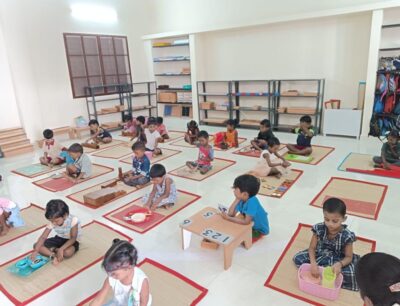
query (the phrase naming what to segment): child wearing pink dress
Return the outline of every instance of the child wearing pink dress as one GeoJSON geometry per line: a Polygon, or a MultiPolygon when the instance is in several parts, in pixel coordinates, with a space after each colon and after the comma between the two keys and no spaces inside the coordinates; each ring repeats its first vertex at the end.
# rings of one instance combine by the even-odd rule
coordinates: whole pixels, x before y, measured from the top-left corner
{"type": "Polygon", "coordinates": [[[17,204],[10,200],[5,198],[0,198],[0,236],[5,236],[8,232],[10,227],[20,227],[25,225],[24,221],[20,215],[20,210],[17,204]]]}

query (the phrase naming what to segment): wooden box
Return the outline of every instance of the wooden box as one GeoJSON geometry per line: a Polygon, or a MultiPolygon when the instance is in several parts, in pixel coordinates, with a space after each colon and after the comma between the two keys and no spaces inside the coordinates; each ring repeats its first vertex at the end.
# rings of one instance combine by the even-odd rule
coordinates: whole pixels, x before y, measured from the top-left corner
{"type": "Polygon", "coordinates": [[[122,196],[120,195],[126,194],[126,191],[122,190],[120,190],[120,191],[115,188],[111,187],[107,187],[84,195],[84,203],[89,205],[96,206],[101,206],[117,197],[122,196]]]}
{"type": "Polygon", "coordinates": [[[214,107],[215,103],[213,102],[200,102],[200,109],[205,110],[209,110],[214,109],[214,107]]]}
{"type": "Polygon", "coordinates": [[[217,243],[204,239],[203,239],[201,243],[201,247],[204,248],[216,250],[220,247],[219,246],[217,243]]]}
{"type": "Polygon", "coordinates": [[[159,102],[176,103],[177,101],[177,93],[175,92],[162,92],[160,93],[159,94],[159,102]]]}
{"type": "Polygon", "coordinates": [[[182,115],[182,106],[178,105],[172,107],[171,116],[177,117],[181,117],[182,115]]]}

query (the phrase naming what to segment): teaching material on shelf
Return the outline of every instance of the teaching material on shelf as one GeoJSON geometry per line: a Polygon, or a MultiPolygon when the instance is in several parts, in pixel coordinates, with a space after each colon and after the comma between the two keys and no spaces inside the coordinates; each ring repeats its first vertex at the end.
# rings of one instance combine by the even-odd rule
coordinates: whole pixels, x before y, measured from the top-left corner
{"type": "Polygon", "coordinates": [[[315,108],[301,107],[287,107],[286,109],[286,113],[291,114],[307,114],[312,115],[316,113],[316,109],[315,108]]]}
{"type": "Polygon", "coordinates": [[[221,118],[203,118],[201,121],[205,123],[211,123],[220,125],[224,125],[227,119],[221,118]]]}
{"type": "Polygon", "coordinates": [[[153,61],[156,62],[160,62],[177,61],[188,61],[190,60],[190,56],[168,56],[164,57],[157,57],[153,58],[153,61]]]}
{"type": "Polygon", "coordinates": [[[206,102],[200,102],[200,109],[206,110],[210,110],[214,109],[215,102],[210,102],[204,101],[206,102]]]}
{"type": "Polygon", "coordinates": [[[299,96],[299,91],[297,90],[286,90],[288,91],[283,91],[281,94],[281,96],[299,96]]]}
{"type": "Polygon", "coordinates": [[[163,102],[176,103],[177,101],[177,93],[173,92],[160,92],[159,95],[158,100],[159,102],[163,102]]]}
{"type": "Polygon", "coordinates": [[[120,121],[115,121],[113,122],[105,122],[100,125],[106,129],[112,129],[117,128],[122,125],[122,122],[120,121]]]}
{"type": "Polygon", "coordinates": [[[250,126],[259,127],[260,123],[260,120],[244,119],[239,122],[240,125],[245,125],[250,126]]]}
{"type": "Polygon", "coordinates": [[[270,94],[267,92],[237,92],[233,94],[236,96],[267,96],[270,94]]]}
{"type": "Polygon", "coordinates": [[[216,104],[215,105],[215,110],[222,111],[227,111],[229,106],[230,105],[225,103],[223,104],[218,103],[216,104]]]}
{"type": "Polygon", "coordinates": [[[192,93],[190,92],[177,92],[177,102],[180,103],[191,103],[192,101],[192,93]]]}

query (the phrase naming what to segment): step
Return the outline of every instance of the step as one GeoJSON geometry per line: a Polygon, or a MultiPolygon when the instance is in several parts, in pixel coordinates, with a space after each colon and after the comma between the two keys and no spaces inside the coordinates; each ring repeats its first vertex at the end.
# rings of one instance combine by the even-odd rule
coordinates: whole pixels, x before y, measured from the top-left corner
{"type": "Polygon", "coordinates": [[[21,135],[26,137],[26,136],[25,132],[21,129],[22,130],[6,132],[0,134],[0,141],[7,139],[13,138],[14,137],[21,136],[21,135]]]}
{"type": "Polygon", "coordinates": [[[19,127],[13,127],[15,128],[0,129],[0,134],[4,133],[13,132],[21,130],[23,131],[23,128],[19,127]]]}
{"type": "Polygon", "coordinates": [[[8,148],[17,146],[26,144],[30,144],[30,143],[29,139],[28,139],[24,138],[26,139],[16,140],[14,139],[7,142],[4,142],[0,144],[1,151],[8,148]]]}
{"type": "Polygon", "coordinates": [[[5,157],[10,157],[26,153],[33,152],[34,150],[34,146],[31,144],[24,144],[26,145],[21,145],[12,147],[2,150],[4,158],[5,157]]]}
{"type": "Polygon", "coordinates": [[[20,141],[25,140],[27,139],[26,135],[22,135],[18,136],[12,137],[1,139],[0,140],[0,148],[3,144],[8,143],[14,141],[20,141]]]}

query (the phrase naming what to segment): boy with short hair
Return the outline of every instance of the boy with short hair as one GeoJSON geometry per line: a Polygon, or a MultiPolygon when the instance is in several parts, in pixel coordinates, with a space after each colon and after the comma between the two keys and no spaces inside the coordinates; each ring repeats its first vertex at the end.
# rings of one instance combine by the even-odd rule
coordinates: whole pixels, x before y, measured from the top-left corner
{"type": "Polygon", "coordinates": [[[261,152],[269,147],[268,146],[268,140],[274,137],[274,134],[272,133],[270,120],[266,119],[265,119],[260,122],[260,126],[258,136],[253,140],[251,142],[252,147],[257,150],[261,152]]]}
{"type": "Polygon", "coordinates": [[[373,158],[374,166],[378,168],[390,169],[390,165],[394,165],[400,167],[400,153],[399,132],[393,129],[389,134],[387,138],[387,142],[382,145],[381,152],[381,156],[374,156],[373,158]]]}
{"type": "Polygon", "coordinates": [[[63,148],[54,138],[54,134],[52,130],[50,129],[45,129],[43,132],[44,139],[42,147],[43,151],[43,155],[40,159],[40,164],[50,166],[62,164],[64,160],[60,155],[61,152],[63,148]]]}
{"type": "Polygon", "coordinates": [[[154,156],[162,154],[162,152],[160,148],[158,148],[158,144],[162,138],[160,134],[157,130],[157,123],[155,118],[151,116],[148,120],[147,127],[144,132],[145,133],[146,141],[146,151],[148,151],[152,152],[154,156]]]}
{"type": "Polygon", "coordinates": [[[261,235],[268,235],[270,230],[269,227],[268,215],[260,203],[260,202],[256,196],[260,188],[260,180],[252,175],[246,174],[240,176],[235,179],[233,186],[235,198],[236,198],[230,207],[227,213],[222,212],[221,214],[224,219],[236,223],[246,225],[254,221],[253,228],[253,237],[257,237],[261,235]]]}
{"type": "Polygon", "coordinates": [[[124,183],[130,186],[137,186],[144,185],[150,182],[150,161],[145,153],[146,148],[144,143],[140,142],[137,142],[132,145],[132,151],[134,152],[134,156],[132,160],[132,170],[126,176],[122,178],[124,183]]]}
{"type": "Polygon", "coordinates": [[[310,116],[306,115],[300,118],[300,123],[299,127],[293,129],[293,133],[298,134],[297,141],[297,145],[291,144],[287,145],[289,155],[290,154],[302,155],[306,156],[310,155],[312,152],[311,140],[314,135],[314,130],[312,126],[312,120],[310,116]]]}
{"type": "Polygon", "coordinates": [[[74,161],[72,164],[67,165],[66,170],[66,177],[76,184],[80,180],[89,178],[92,174],[92,163],[90,159],[83,151],[83,146],[78,143],[74,143],[69,147],[68,152],[71,157],[74,161]]]}
{"type": "Polygon", "coordinates": [[[166,140],[170,138],[168,134],[168,131],[166,127],[163,123],[163,118],[161,117],[157,117],[156,119],[157,127],[157,131],[160,133],[161,137],[160,142],[164,142],[164,140],[166,140]]]}

